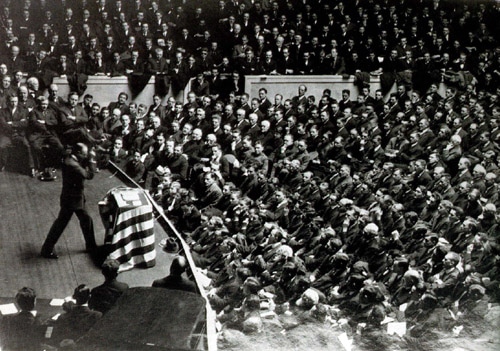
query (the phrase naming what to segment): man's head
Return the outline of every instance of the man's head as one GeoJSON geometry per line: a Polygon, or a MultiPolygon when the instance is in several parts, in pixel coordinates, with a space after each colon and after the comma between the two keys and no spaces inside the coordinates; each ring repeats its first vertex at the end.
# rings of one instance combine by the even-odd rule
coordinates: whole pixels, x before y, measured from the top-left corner
{"type": "Polygon", "coordinates": [[[80,161],[88,158],[88,146],[83,143],[78,143],[73,147],[72,154],[77,157],[80,161]]]}
{"type": "Polygon", "coordinates": [[[84,284],[82,284],[75,288],[73,295],[73,299],[75,299],[77,305],[81,305],[85,304],[89,301],[91,293],[90,288],[84,284]]]}
{"type": "Polygon", "coordinates": [[[111,280],[115,279],[118,275],[118,272],[120,265],[118,261],[114,259],[106,259],[102,265],[101,267],[101,271],[104,276],[106,280],[111,280]]]}
{"type": "Polygon", "coordinates": [[[181,276],[185,271],[188,265],[187,266],[187,261],[183,256],[179,256],[174,258],[171,264],[170,269],[170,275],[177,276],[181,276]]]}
{"type": "Polygon", "coordinates": [[[36,300],[36,293],[34,289],[26,287],[24,287],[18,291],[16,295],[16,302],[19,307],[22,311],[30,311],[34,309],[35,308],[36,300]]]}

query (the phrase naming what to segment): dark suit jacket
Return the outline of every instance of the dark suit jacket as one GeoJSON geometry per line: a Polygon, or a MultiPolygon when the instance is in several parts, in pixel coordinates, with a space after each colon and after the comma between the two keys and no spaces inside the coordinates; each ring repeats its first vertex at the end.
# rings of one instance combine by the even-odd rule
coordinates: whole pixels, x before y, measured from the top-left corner
{"type": "Polygon", "coordinates": [[[36,351],[40,349],[40,343],[44,341],[43,339],[44,333],[46,328],[42,326],[40,320],[28,311],[23,311],[15,315],[3,316],[0,331],[0,345],[3,349],[10,350],[36,351]]]}
{"type": "Polygon", "coordinates": [[[91,163],[86,161],[78,161],[74,155],[69,155],[64,160],[62,166],[63,185],[60,200],[61,208],[63,208],[75,210],[84,209],[85,205],[84,184],[86,179],[90,180],[94,177],[95,169],[95,163],[91,163]]]}
{"type": "Polygon", "coordinates": [[[185,155],[181,155],[177,156],[173,155],[169,157],[162,155],[162,160],[159,162],[163,165],[166,165],[170,170],[172,174],[181,176],[181,180],[185,180],[187,178],[188,168],[189,166],[187,158],[185,155]]]}
{"type": "Polygon", "coordinates": [[[174,276],[170,275],[162,279],[154,280],[152,285],[153,287],[162,288],[192,292],[196,292],[196,288],[195,283],[181,276],[174,276]]]}
{"type": "Polygon", "coordinates": [[[106,73],[109,73],[111,77],[122,76],[126,75],[125,74],[125,64],[121,61],[117,62],[119,63],[112,62],[108,63],[106,67],[106,73]]]}
{"type": "Polygon", "coordinates": [[[137,74],[139,75],[144,73],[144,64],[142,60],[140,59],[139,59],[134,63],[132,59],[131,58],[129,59],[124,61],[125,68],[133,71],[132,74],[137,74]]]}
{"type": "Polygon", "coordinates": [[[92,75],[101,74],[105,74],[107,71],[107,67],[106,63],[104,59],[102,59],[100,67],[96,59],[89,62],[87,70],[88,74],[92,75]]]}
{"type": "Polygon", "coordinates": [[[165,58],[161,58],[158,60],[155,58],[151,58],[147,60],[146,68],[146,72],[151,74],[164,73],[168,73],[169,68],[168,65],[167,61],[165,58]]]}
{"type": "Polygon", "coordinates": [[[129,114],[129,108],[127,104],[126,103],[121,105],[116,101],[117,102],[112,102],[108,105],[109,111],[110,109],[110,114],[112,113],[113,109],[117,108],[121,110],[122,115],[125,114],[129,114]]]}
{"type": "Polygon", "coordinates": [[[13,115],[10,109],[11,108],[7,108],[0,110],[0,135],[10,136],[25,136],[28,123],[28,110],[20,106],[19,105],[13,115]],[[13,122],[10,124],[7,122],[13,122]]]}
{"type": "Polygon", "coordinates": [[[74,107],[74,112],[72,112],[70,105],[66,105],[61,107],[59,113],[59,117],[61,125],[64,131],[80,127],[84,125],[88,122],[88,118],[83,107],[78,105],[74,107]],[[68,119],[68,116],[75,116],[77,120],[72,120],[68,119]]]}
{"type": "Polygon", "coordinates": [[[72,339],[76,341],[79,337],[85,334],[102,316],[101,312],[90,310],[88,306],[76,305],[71,307],[70,311],[60,316],[55,324],[54,333],[54,339],[60,341],[67,339],[72,339]]]}
{"type": "Polygon", "coordinates": [[[53,134],[51,135],[55,135],[56,129],[58,124],[58,120],[56,115],[53,110],[49,109],[46,110],[45,114],[41,111],[37,109],[33,109],[29,115],[28,128],[28,133],[30,140],[35,139],[39,136],[53,134]],[[46,123],[41,123],[37,121],[43,121],[46,123]]]}
{"type": "Polygon", "coordinates": [[[218,185],[214,182],[212,185],[202,191],[199,198],[198,203],[200,209],[204,208],[208,206],[213,205],[215,206],[222,196],[222,192],[218,185]]]}
{"type": "Polygon", "coordinates": [[[103,313],[107,312],[114,304],[118,298],[122,295],[124,291],[128,289],[128,284],[118,281],[115,279],[113,280],[107,281],[101,285],[92,289],[91,293],[91,297],[89,301],[89,306],[91,309],[99,311],[103,313]]]}

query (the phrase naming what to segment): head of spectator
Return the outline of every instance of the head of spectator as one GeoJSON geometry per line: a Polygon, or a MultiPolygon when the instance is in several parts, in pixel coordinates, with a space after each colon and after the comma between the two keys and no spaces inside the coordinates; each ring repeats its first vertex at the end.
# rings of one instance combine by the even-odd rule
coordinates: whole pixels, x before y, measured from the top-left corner
{"type": "Polygon", "coordinates": [[[118,273],[120,265],[118,261],[114,259],[106,259],[102,265],[101,268],[101,272],[105,278],[106,281],[111,281],[115,279],[118,275],[118,273]]]}
{"type": "Polygon", "coordinates": [[[75,288],[72,298],[76,301],[77,306],[78,305],[82,305],[87,304],[90,298],[91,292],[90,288],[84,284],[81,284],[75,288]]]}
{"type": "Polygon", "coordinates": [[[34,310],[36,303],[36,293],[34,289],[27,287],[22,287],[17,293],[15,299],[16,299],[16,303],[22,312],[23,311],[30,311],[34,310]]]}

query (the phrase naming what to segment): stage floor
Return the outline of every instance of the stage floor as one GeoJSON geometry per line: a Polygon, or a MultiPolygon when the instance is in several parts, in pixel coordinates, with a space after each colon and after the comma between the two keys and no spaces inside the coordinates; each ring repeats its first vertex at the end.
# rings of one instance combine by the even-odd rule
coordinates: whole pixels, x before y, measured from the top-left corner
{"type": "MultiPolygon", "coordinates": [[[[35,289],[39,298],[61,298],[71,295],[75,287],[82,283],[92,287],[102,284],[103,279],[100,270],[93,262],[90,256],[84,252],[85,244],[76,216],[74,216],[56,246],[56,250],[59,256],[58,260],[40,258],[40,249],[47,233],[59,210],[59,198],[62,186],[60,170],[58,174],[58,179],[53,182],[42,182],[22,174],[7,172],[0,172],[0,264],[2,268],[0,274],[0,297],[13,297],[20,288],[26,286],[35,289]]],[[[108,170],[101,170],[93,180],[86,182],[87,207],[94,221],[97,242],[99,246],[104,243],[104,228],[98,210],[98,203],[110,189],[124,184],[108,170]]],[[[148,269],[134,269],[120,274],[118,279],[132,286],[151,286],[152,281],[167,274],[170,261],[174,255],[165,253],[158,246],[159,241],[167,236],[165,232],[159,224],[155,222],[156,258],[156,266],[148,269]]]]}

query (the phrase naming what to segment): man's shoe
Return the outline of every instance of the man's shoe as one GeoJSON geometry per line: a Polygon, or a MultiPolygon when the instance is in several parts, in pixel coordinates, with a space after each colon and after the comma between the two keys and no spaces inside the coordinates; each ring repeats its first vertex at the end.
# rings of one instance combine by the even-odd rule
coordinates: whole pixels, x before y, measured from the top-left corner
{"type": "Polygon", "coordinates": [[[86,245],[86,247],[85,252],[87,253],[91,253],[95,251],[96,251],[97,247],[98,246],[90,246],[86,245]]]}
{"type": "Polygon", "coordinates": [[[41,255],[43,258],[52,259],[58,259],[59,257],[56,253],[52,252],[48,253],[43,253],[42,251],[41,255]]]}

